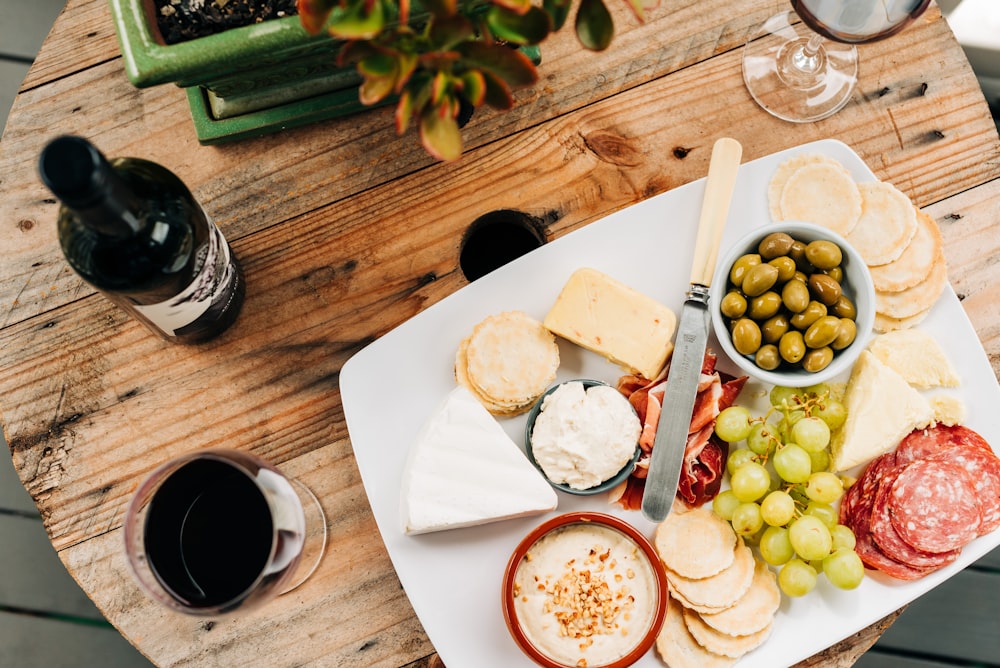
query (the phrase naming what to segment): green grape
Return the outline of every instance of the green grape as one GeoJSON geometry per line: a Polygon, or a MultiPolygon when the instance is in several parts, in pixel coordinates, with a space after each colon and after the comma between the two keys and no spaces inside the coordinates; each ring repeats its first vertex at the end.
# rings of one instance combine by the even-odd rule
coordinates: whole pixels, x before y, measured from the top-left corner
{"type": "Polygon", "coordinates": [[[838,524],[839,518],[838,511],[828,504],[822,503],[815,501],[809,501],[806,507],[804,514],[818,518],[830,529],[838,524]]]}
{"type": "Polygon", "coordinates": [[[734,510],[731,522],[734,530],[737,534],[746,537],[751,536],[761,529],[763,524],[759,504],[752,503],[742,503],[734,510]]]}
{"type": "Polygon", "coordinates": [[[756,455],[751,451],[745,448],[739,448],[731,451],[728,456],[726,466],[728,474],[731,476],[741,467],[750,462],[755,461],[756,455]]]}
{"type": "Polygon", "coordinates": [[[763,519],[768,525],[782,527],[789,523],[793,519],[795,512],[795,503],[792,497],[785,491],[778,490],[768,493],[761,503],[761,513],[763,519]]]}
{"type": "Polygon", "coordinates": [[[829,472],[814,472],[809,477],[806,484],[805,491],[808,498],[814,501],[826,504],[831,504],[837,501],[844,493],[843,485],[840,479],[836,474],[829,472]]]}
{"type": "Polygon", "coordinates": [[[802,388],[802,392],[806,395],[821,398],[825,395],[829,396],[830,390],[828,383],[819,383],[802,388]]]}
{"type": "Polygon", "coordinates": [[[718,413],[715,424],[715,432],[718,437],[729,443],[735,443],[744,440],[749,436],[752,424],[751,422],[752,416],[749,410],[740,406],[731,406],[718,413]]]}
{"type": "MultiPolygon", "coordinates": [[[[799,409],[786,412],[785,416],[783,420],[785,424],[785,428],[790,431],[798,422],[806,417],[806,414],[804,410],[799,409]]],[[[788,440],[792,440],[790,437],[788,440]]]]}
{"type": "Polygon", "coordinates": [[[818,417],[826,423],[831,430],[839,429],[843,425],[846,420],[847,414],[847,410],[843,403],[835,399],[827,398],[821,405],[812,411],[812,415],[818,417]]]}
{"type": "Polygon", "coordinates": [[[764,422],[756,422],[752,427],[747,438],[747,447],[756,454],[762,456],[769,456],[779,442],[777,434],[772,426],[764,422]]]}
{"type": "Polygon", "coordinates": [[[753,502],[766,494],[770,484],[770,475],[765,467],[756,461],[749,461],[737,469],[730,477],[730,485],[733,492],[738,499],[743,502],[753,502]]]}
{"type": "Polygon", "coordinates": [[[815,587],[817,579],[817,573],[815,569],[800,559],[789,560],[779,571],[778,578],[779,587],[787,596],[798,597],[808,594],[815,587]]]}
{"type": "Polygon", "coordinates": [[[863,563],[853,549],[841,548],[823,560],[823,571],[829,581],[838,588],[849,590],[858,587],[864,578],[865,571],[863,563]]]}
{"type": "Polygon", "coordinates": [[[831,431],[828,425],[818,417],[803,417],[792,425],[790,439],[808,452],[819,452],[827,448],[830,442],[831,431]]]}
{"type": "Polygon", "coordinates": [[[793,407],[799,404],[798,394],[800,390],[799,389],[780,386],[774,386],[769,394],[769,400],[772,406],[778,408],[789,407],[793,407]]]}
{"type": "Polygon", "coordinates": [[[826,524],[818,517],[811,515],[803,515],[789,525],[789,538],[793,548],[800,558],[808,561],[821,560],[827,557],[830,553],[832,545],[832,537],[826,524]]]}
{"type": "Polygon", "coordinates": [[[796,444],[792,443],[787,443],[775,453],[772,459],[775,470],[782,479],[791,483],[801,483],[807,481],[812,472],[812,467],[809,453],[796,444]]]}
{"type": "Polygon", "coordinates": [[[789,539],[788,531],[785,527],[769,526],[764,529],[759,542],[759,549],[762,557],[768,564],[777,566],[784,564],[794,557],[794,552],[789,539]]]}
{"type": "Polygon", "coordinates": [[[831,550],[835,552],[840,549],[847,549],[854,550],[856,543],[856,538],[850,527],[841,524],[837,524],[831,529],[832,545],[831,550]]]}
{"type": "Polygon", "coordinates": [[[828,470],[830,465],[830,455],[828,450],[825,449],[818,452],[810,452],[809,455],[811,462],[811,469],[814,473],[828,470]]]}
{"type": "Polygon", "coordinates": [[[731,490],[726,490],[721,492],[714,498],[712,503],[713,511],[721,518],[726,521],[731,521],[734,512],[736,508],[741,502],[731,490]]]}

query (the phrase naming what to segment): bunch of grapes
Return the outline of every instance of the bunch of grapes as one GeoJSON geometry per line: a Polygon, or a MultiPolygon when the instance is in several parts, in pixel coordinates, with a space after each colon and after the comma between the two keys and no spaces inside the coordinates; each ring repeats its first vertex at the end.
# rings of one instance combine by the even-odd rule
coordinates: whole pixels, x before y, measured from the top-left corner
{"type": "Polygon", "coordinates": [[[713,510],[731,524],[737,533],[758,546],[761,556],[768,564],[780,567],[778,582],[783,592],[790,596],[803,596],[814,588],[820,571],[836,588],[849,589],[857,588],[864,576],[864,565],[854,550],[855,537],[851,529],[839,523],[839,515],[833,505],[843,494],[845,481],[829,470],[831,432],[842,426],[846,418],[846,406],[831,395],[829,385],[821,384],[799,389],[776,386],[769,395],[771,407],[766,415],[756,418],[743,406],[732,406],[719,413],[715,427],[716,434],[731,445],[727,466],[731,488],[715,496],[713,510]],[[744,440],[747,447],[733,447],[744,440]]]}

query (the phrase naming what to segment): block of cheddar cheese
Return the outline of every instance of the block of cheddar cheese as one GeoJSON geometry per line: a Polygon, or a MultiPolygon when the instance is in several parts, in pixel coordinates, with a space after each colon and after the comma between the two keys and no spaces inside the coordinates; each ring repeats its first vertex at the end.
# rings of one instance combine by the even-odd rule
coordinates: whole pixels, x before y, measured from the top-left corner
{"type": "Polygon", "coordinates": [[[649,379],[655,378],[663,368],[673,349],[672,339],[676,328],[676,317],[672,310],[649,297],[595,269],[581,268],[570,276],[542,324],[554,334],[601,355],[632,373],[637,373],[649,379]]]}

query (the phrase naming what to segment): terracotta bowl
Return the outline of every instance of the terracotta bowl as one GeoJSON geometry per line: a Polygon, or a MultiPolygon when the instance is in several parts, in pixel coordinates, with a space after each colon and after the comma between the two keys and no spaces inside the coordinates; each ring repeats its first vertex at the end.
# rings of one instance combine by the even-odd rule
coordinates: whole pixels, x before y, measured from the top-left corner
{"type": "Polygon", "coordinates": [[[581,511],[560,515],[545,522],[529,533],[512,553],[504,574],[502,589],[502,608],[509,632],[523,652],[539,665],[548,668],[575,668],[582,658],[590,668],[624,668],[633,664],[650,650],[664,621],[668,597],[666,576],[653,546],[639,531],[623,520],[603,513],[581,511]],[[555,588],[546,586],[558,581],[570,592],[577,593],[573,584],[587,580],[593,586],[611,594],[611,610],[604,610],[605,619],[612,618],[614,623],[588,625],[599,629],[591,646],[579,650],[585,639],[560,636],[561,624],[554,614],[545,611],[546,603],[564,611],[573,608],[552,593],[555,588]],[[635,602],[624,603],[630,595],[635,602]],[[625,608],[615,608],[623,602],[625,608]]]}

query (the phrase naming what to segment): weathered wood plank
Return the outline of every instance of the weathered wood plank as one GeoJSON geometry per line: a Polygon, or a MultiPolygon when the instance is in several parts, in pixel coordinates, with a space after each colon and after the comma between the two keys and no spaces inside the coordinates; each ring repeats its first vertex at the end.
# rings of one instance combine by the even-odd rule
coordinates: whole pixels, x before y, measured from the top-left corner
{"type": "Polygon", "coordinates": [[[55,20],[52,30],[68,37],[43,42],[36,58],[37,63],[23,83],[22,90],[28,90],[69,75],[81,69],[116,58],[120,58],[120,52],[107,0],[69,1],[55,20]]]}

